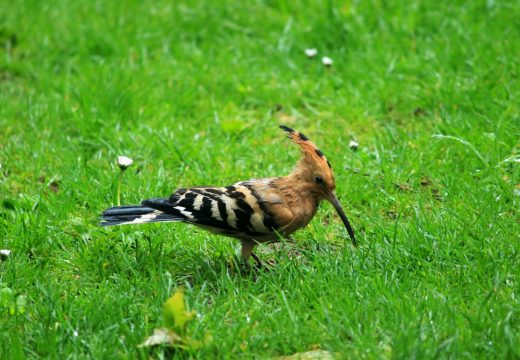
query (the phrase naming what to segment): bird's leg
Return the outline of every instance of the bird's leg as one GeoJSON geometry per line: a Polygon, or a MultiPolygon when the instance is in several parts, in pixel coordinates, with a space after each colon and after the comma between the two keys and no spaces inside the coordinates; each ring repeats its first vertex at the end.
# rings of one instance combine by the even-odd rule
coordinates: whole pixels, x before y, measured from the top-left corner
{"type": "Polygon", "coordinates": [[[257,257],[255,256],[257,255],[253,254],[253,250],[256,244],[252,241],[250,240],[241,240],[241,244],[242,246],[241,251],[241,255],[243,260],[247,265],[250,256],[253,255],[253,258],[257,257]]]}
{"type": "Polygon", "coordinates": [[[256,242],[249,240],[243,240],[241,241],[242,245],[242,257],[247,267],[249,264],[248,260],[250,256],[254,259],[257,265],[258,270],[259,269],[263,267],[263,263],[260,259],[253,251],[254,247],[256,246],[256,242]]]}

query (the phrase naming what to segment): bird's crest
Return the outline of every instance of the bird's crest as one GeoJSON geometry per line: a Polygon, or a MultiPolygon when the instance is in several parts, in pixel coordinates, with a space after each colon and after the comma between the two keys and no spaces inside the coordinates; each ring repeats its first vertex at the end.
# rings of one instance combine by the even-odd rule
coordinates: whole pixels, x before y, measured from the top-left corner
{"type": "Polygon", "coordinates": [[[300,147],[303,157],[307,165],[317,165],[324,170],[328,169],[330,172],[332,169],[330,163],[325,156],[321,150],[307,137],[302,133],[295,130],[284,125],[280,125],[280,128],[286,132],[288,137],[295,143],[300,147]]]}

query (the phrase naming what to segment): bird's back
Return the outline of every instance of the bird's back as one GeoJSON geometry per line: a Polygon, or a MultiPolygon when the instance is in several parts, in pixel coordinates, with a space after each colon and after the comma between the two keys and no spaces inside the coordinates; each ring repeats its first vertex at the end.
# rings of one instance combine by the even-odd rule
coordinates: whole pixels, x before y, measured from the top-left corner
{"type": "Polygon", "coordinates": [[[222,187],[195,187],[178,189],[168,198],[159,198],[144,200],[141,205],[160,211],[184,222],[188,222],[218,234],[243,239],[253,239],[259,242],[273,240],[279,237],[288,235],[300,227],[305,226],[314,213],[305,221],[300,221],[301,226],[294,227],[296,220],[291,205],[287,199],[287,186],[279,187],[279,178],[268,178],[266,179],[255,179],[236,183],[230,186],[222,187]]]}

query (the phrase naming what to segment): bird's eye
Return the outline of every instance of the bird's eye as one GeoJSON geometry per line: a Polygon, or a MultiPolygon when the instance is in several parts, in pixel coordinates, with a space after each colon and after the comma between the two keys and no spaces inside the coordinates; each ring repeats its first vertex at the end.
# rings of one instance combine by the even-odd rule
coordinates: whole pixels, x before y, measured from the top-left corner
{"type": "Polygon", "coordinates": [[[323,182],[323,178],[321,176],[317,175],[314,179],[317,184],[322,184],[323,182]]]}

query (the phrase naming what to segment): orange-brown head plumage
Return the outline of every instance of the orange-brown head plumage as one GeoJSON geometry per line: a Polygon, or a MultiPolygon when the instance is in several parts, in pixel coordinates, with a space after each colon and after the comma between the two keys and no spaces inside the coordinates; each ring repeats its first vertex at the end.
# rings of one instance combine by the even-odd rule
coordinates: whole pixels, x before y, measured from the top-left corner
{"type": "Polygon", "coordinates": [[[324,154],[305,135],[282,124],[280,128],[287,132],[289,138],[300,147],[303,156],[291,174],[287,178],[294,188],[310,195],[319,203],[323,199],[327,200],[334,206],[348,231],[354,245],[357,244],[353,230],[336,195],[335,188],[336,188],[335,181],[331,166],[324,154]]]}
{"type": "Polygon", "coordinates": [[[302,158],[298,163],[292,174],[294,176],[312,185],[311,190],[319,194],[321,198],[326,198],[329,192],[334,191],[335,187],[335,181],[331,166],[325,155],[317,147],[310,139],[300,132],[283,125],[279,127],[285,131],[290,139],[299,146],[302,154],[302,158]]]}

